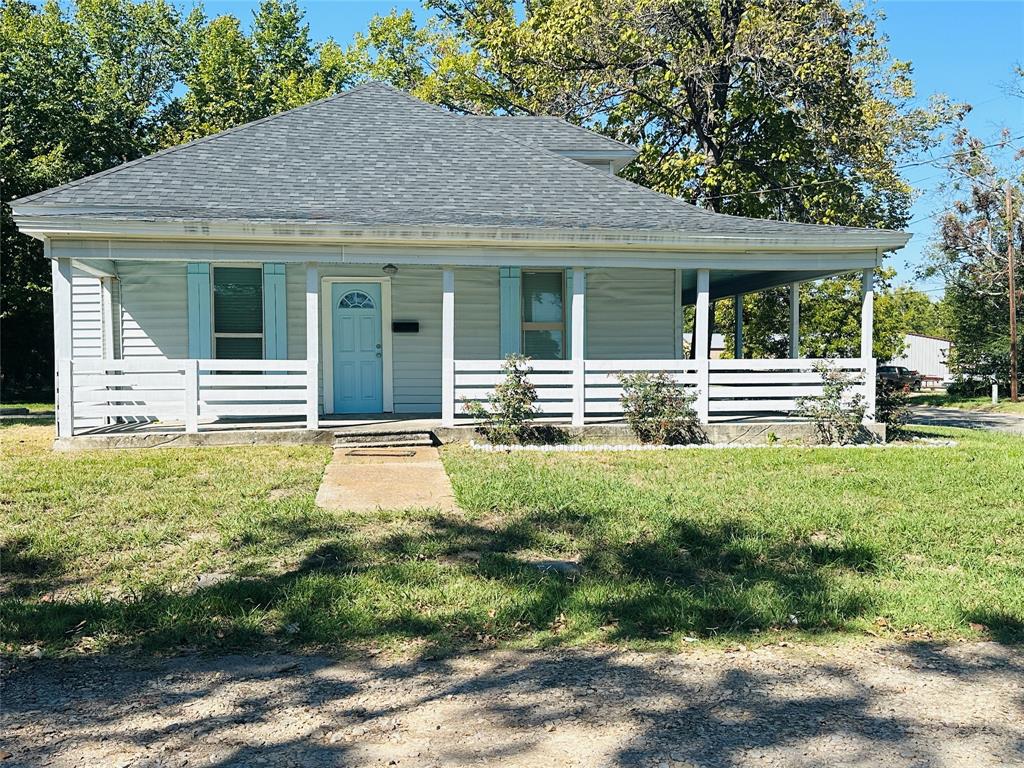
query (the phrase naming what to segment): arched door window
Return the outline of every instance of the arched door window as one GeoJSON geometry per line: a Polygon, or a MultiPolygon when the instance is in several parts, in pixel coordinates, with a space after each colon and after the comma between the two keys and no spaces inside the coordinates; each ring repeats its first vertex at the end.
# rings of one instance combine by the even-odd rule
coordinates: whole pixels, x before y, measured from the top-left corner
{"type": "Polygon", "coordinates": [[[346,292],[339,301],[339,308],[348,309],[375,309],[375,303],[373,298],[364,292],[357,290],[346,292]]]}

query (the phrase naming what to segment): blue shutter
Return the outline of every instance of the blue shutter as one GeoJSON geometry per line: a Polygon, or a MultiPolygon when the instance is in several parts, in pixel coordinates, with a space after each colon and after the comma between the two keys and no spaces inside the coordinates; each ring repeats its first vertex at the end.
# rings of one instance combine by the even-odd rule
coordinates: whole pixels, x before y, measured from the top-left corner
{"type": "Polygon", "coordinates": [[[519,354],[521,349],[522,296],[521,289],[521,267],[501,267],[499,272],[500,296],[500,356],[504,358],[511,354],[519,354]]]}
{"type": "Polygon", "coordinates": [[[572,348],[571,344],[572,336],[572,312],[573,280],[571,268],[565,268],[564,272],[563,289],[563,308],[565,320],[565,329],[563,349],[564,352],[563,357],[567,360],[571,359],[572,355],[572,348]]]}
{"type": "Polygon", "coordinates": [[[211,306],[210,264],[206,263],[189,263],[187,267],[188,352],[189,359],[208,359],[212,357],[211,306]]]}
{"type": "Polygon", "coordinates": [[[264,263],[263,268],[263,306],[264,350],[266,359],[287,359],[287,330],[285,265],[280,263],[264,263]]]}

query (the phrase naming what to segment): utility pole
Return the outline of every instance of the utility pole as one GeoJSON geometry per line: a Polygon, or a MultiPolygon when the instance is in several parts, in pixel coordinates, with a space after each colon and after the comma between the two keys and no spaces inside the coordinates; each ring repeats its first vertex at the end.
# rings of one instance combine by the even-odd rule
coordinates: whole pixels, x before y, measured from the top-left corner
{"type": "Polygon", "coordinates": [[[1017,317],[1016,267],[1013,241],[1014,237],[1013,204],[1010,181],[1008,180],[1005,186],[1006,205],[1008,274],[1010,326],[1010,398],[1012,402],[1018,402],[1018,340],[1017,317]]]}

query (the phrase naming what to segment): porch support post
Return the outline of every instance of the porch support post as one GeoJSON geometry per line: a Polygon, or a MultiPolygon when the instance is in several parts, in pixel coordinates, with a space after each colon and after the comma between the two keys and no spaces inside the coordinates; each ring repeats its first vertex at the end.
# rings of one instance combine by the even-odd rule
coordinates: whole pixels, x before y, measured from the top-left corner
{"type": "Polygon", "coordinates": [[[789,305],[790,321],[789,344],[789,358],[796,359],[800,357],[800,282],[795,282],[790,284],[789,291],[789,305]]]}
{"type": "Polygon", "coordinates": [[[709,421],[709,363],[710,297],[709,293],[710,269],[697,269],[697,287],[695,311],[694,356],[697,366],[697,393],[696,408],[699,422],[706,425],[709,421]]]}
{"type": "MultiPolygon", "coordinates": [[[[51,259],[54,326],[54,349],[57,374],[56,388],[57,434],[59,438],[69,437],[73,436],[73,405],[72,340],[73,336],[72,317],[72,271],[71,260],[67,258],[51,259]]],[[[46,251],[49,256],[49,242],[46,241],[46,251]]]]}
{"type": "Polygon", "coordinates": [[[572,426],[583,426],[585,418],[585,352],[584,348],[585,330],[585,270],[575,266],[572,270],[571,336],[571,358],[573,369],[573,399],[572,426]]]}
{"type": "Polygon", "coordinates": [[[454,360],[455,303],[455,284],[454,273],[451,268],[445,268],[442,274],[442,427],[453,427],[455,414],[454,360]]]}
{"type": "Polygon", "coordinates": [[[734,358],[738,359],[742,359],[744,355],[743,351],[744,347],[743,332],[743,309],[744,294],[738,294],[734,296],[734,358]]]}
{"type": "Polygon", "coordinates": [[[682,302],[682,295],[683,273],[682,269],[675,269],[674,274],[674,351],[675,349],[674,357],[681,360],[684,356],[683,351],[684,325],[684,308],[682,302]]]}
{"type": "Polygon", "coordinates": [[[199,387],[199,360],[195,359],[185,360],[184,379],[184,420],[186,433],[198,433],[199,387]]]}
{"type": "Polygon", "coordinates": [[[874,293],[873,288],[874,268],[866,268],[862,271],[861,288],[862,303],[861,310],[861,347],[860,354],[865,377],[864,390],[867,407],[864,419],[866,423],[874,423],[875,417],[876,381],[875,360],[873,356],[873,313],[874,293]]]}
{"type": "Polygon", "coordinates": [[[306,429],[317,429],[319,425],[319,375],[321,354],[320,343],[319,269],[316,263],[306,262],[306,345],[307,379],[306,429]]]}
{"type": "Polygon", "coordinates": [[[99,281],[101,289],[101,339],[102,357],[109,360],[115,358],[114,332],[115,324],[119,322],[115,315],[113,301],[113,282],[115,278],[109,277],[101,277],[99,281]]]}

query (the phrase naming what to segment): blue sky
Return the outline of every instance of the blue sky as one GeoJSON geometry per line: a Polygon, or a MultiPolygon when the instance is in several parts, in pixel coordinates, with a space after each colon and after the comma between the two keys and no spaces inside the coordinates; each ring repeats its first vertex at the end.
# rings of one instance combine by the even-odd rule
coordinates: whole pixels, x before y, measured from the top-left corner
{"type": "MultiPolygon", "coordinates": [[[[966,101],[975,107],[965,120],[969,129],[981,138],[996,138],[1001,127],[1010,127],[1016,136],[1024,132],[1024,100],[1009,98],[1002,90],[1015,64],[1024,64],[1024,2],[1014,0],[882,0],[875,5],[887,14],[881,28],[889,37],[892,56],[913,61],[918,94],[924,103],[930,93],[944,92],[957,101],[966,101]]],[[[935,186],[941,181],[940,171],[928,165],[908,170],[908,179],[919,191],[909,229],[914,235],[909,246],[892,258],[891,264],[898,269],[898,282],[913,282],[937,296],[939,283],[914,281],[915,268],[921,263],[923,252],[934,231],[935,213],[945,205],[935,186]]],[[[373,15],[387,13],[392,7],[411,8],[424,17],[419,2],[368,2],[361,0],[326,0],[300,3],[307,9],[307,17],[314,39],[332,37],[340,43],[347,43],[357,31],[364,30],[373,15]]],[[[257,3],[246,0],[220,0],[204,3],[209,16],[231,13],[248,22],[257,3]]],[[[941,148],[934,155],[945,154],[941,148]]]]}

